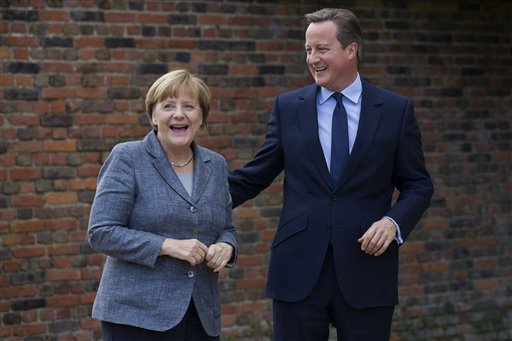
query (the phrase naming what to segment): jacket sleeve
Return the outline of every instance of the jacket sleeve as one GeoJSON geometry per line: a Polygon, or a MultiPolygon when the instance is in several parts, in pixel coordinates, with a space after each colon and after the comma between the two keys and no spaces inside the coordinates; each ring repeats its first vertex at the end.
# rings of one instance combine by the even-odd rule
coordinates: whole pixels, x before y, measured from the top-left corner
{"type": "Polygon", "coordinates": [[[405,108],[399,141],[399,149],[395,161],[395,167],[393,180],[395,187],[399,190],[399,195],[395,204],[386,215],[392,218],[400,227],[401,235],[404,241],[418,222],[426,209],[429,207],[431,198],[433,194],[433,185],[426,167],[422,147],[420,131],[415,116],[412,101],[408,99],[405,108]]]}
{"type": "Polygon", "coordinates": [[[149,267],[153,267],[159,254],[161,246],[165,238],[156,234],[127,227],[132,211],[137,191],[137,185],[134,172],[135,168],[133,164],[136,160],[132,157],[127,149],[122,145],[117,145],[112,151],[109,157],[100,170],[96,192],[91,211],[88,229],[88,240],[92,248],[109,256],[126,261],[135,263],[149,267]]]}

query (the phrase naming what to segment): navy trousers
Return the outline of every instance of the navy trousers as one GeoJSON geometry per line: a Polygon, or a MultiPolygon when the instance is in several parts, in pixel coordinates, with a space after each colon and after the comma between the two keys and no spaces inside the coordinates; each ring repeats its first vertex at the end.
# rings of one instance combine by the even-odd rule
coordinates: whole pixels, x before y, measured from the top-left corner
{"type": "Polygon", "coordinates": [[[182,320],[178,325],[171,329],[161,332],[126,325],[118,324],[102,321],[102,332],[104,341],[139,341],[143,340],[154,341],[221,341],[219,336],[212,337],[206,334],[198,315],[192,299],[189,307],[182,320]]]}
{"type": "Polygon", "coordinates": [[[323,267],[317,283],[311,294],[303,300],[298,302],[286,302],[277,300],[273,300],[273,325],[275,341],[327,341],[329,337],[329,325],[333,325],[337,329],[337,341],[389,341],[392,318],[395,306],[363,309],[356,309],[347,304],[340,291],[336,278],[332,248],[329,247],[323,267]]]}

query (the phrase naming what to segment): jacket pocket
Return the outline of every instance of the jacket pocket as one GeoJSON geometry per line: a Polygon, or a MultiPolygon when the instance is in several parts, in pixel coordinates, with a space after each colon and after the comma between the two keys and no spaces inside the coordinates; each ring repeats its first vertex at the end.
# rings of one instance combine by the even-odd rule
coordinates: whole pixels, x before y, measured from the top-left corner
{"type": "Polygon", "coordinates": [[[285,240],[307,229],[308,223],[308,215],[304,215],[296,218],[280,226],[277,231],[274,240],[272,244],[272,249],[278,245],[285,240]]]}

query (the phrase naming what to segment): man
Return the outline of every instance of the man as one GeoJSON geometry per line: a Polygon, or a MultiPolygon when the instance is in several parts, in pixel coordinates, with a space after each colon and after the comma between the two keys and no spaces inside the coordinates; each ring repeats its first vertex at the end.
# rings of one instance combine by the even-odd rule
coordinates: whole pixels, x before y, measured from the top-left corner
{"type": "Polygon", "coordinates": [[[232,172],[228,178],[234,207],[254,197],[265,188],[284,170],[284,199],[279,223],[273,243],[267,281],[267,296],[273,299],[274,338],[279,341],[316,341],[328,339],[329,323],[336,327],[339,340],[379,341],[389,339],[394,305],[398,303],[398,247],[409,235],[429,205],[433,190],[432,182],[425,167],[420,134],[411,100],[369,84],[360,78],[358,67],[362,57],[362,31],[354,14],[344,9],[323,9],[305,16],[308,25],[305,36],[306,62],[316,83],[276,97],[265,140],[255,157],[242,168],[232,172]],[[399,190],[397,201],[392,205],[393,191],[399,190]],[[330,96],[341,91],[341,99],[330,96]]]}

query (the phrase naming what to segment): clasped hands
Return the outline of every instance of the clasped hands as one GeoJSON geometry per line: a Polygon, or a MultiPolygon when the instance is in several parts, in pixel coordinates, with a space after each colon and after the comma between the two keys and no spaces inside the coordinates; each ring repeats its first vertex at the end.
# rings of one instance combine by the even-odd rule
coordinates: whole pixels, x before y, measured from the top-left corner
{"type": "Polygon", "coordinates": [[[160,255],[166,255],[189,262],[193,266],[200,264],[204,261],[206,261],[208,267],[212,268],[214,272],[217,272],[224,268],[232,256],[233,248],[229,243],[221,242],[212,244],[208,247],[200,241],[196,239],[189,239],[181,240],[166,238],[161,248],[160,255]]]}

